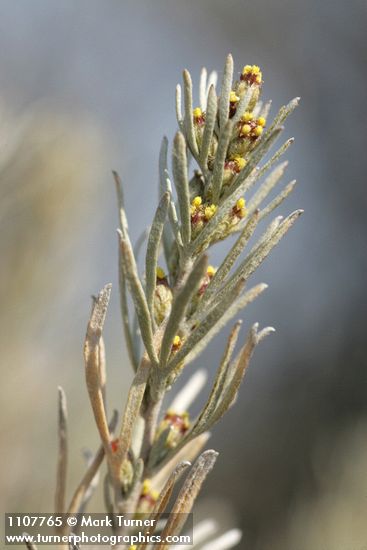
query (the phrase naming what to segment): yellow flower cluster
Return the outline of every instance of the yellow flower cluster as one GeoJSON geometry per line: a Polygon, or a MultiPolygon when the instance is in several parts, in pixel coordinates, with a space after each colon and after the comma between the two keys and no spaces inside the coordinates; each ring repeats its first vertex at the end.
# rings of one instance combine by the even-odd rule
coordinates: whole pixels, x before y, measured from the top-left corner
{"type": "Polygon", "coordinates": [[[172,346],[172,351],[177,351],[182,345],[182,339],[179,335],[175,335],[173,339],[172,346]]]}
{"type": "Polygon", "coordinates": [[[203,228],[204,224],[208,222],[214,215],[217,209],[216,205],[208,203],[203,203],[201,196],[197,196],[192,200],[190,209],[191,219],[191,223],[194,234],[199,232],[203,228]]]}
{"type": "Polygon", "coordinates": [[[205,114],[200,107],[197,107],[193,109],[193,120],[195,125],[201,126],[204,124],[205,120],[205,114]]]}
{"type": "Polygon", "coordinates": [[[247,163],[246,159],[239,155],[235,154],[229,157],[226,161],[224,167],[223,181],[223,185],[230,185],[235,175],[239,173],[246,165],[247,163]]]}
{"type": "Polygon", "coordinates": [[[255,119],[251,112],[245,112],[240,121],[239,126],[239,133],[240,137],[246,137],[255,140],[262,135],[264,128],[266,124],[266,119],[263,117],[259,117],[255,119]]]}
{"type": "Polygon", "coordinates": [[[153,508],[155,504],[159,497],[159,492],[152,488],[151,480],[145,479],[143,482],[138,505],[137,510],[138,513],[149,513],[153,508]]]}
{"type": "Polygon", "coordinates": [[[241,219],[245,217],[247,213],[246,206],[246,202],[244,198],[241,198],[237,200],[236,204],[233,208],[233,213],[237,218],[241,219]]]}
{"type": "Polygon", "coordinates": [[[210,283],[211,280],[214,276],[216,272],[216,267],[215,269],[212,265],[208,265],[207,271],[204,277],[203,278],[202,282],[198,291],[198,297],[202,296],[210,283]]]}
{"type": "Polygon", "coordinates": [[[236,93],[236,92],[232,90],[230,93],[229,104],[229,114],[230,118],[232,118],[236,112],[237,106],[238,101],[239,103],[240,98],[236,93]]]}
{"type": "Polygon", "coordinates": [[[149,495],[153,500],[157,500],[159,496],[159,492],[158,491],[153,489],[152,486],[150,479],[144,479],[142,487],[141,496],[147,496],[149,495]]]}
{"type": "Polygon", "coordinates": [[[230,94],[230,103],[237,103],[239,100],[240,99],[238,95],[233,91],[231,91],[230,94]]]}
{"type": "Polygon", "coordinates": [[[188,412],[179,413],[173,410],[168,409],[164,417],[159,426],[156,436],[156,441],[161,434],[169,428],[170,430],[166,441],[166,445],[170,448],[176,447],[179,442],[186,433],[190,427],[190,421],[188,412]]]}
{"type": "Polygon", "coordinates": [[[243,68],[241,75],[241,80],[246,82],[249,84],[256,84],[260,85],[262,82],[262,73],[260,69],[261,68],[256,65],[245,65],[243,68]]]}

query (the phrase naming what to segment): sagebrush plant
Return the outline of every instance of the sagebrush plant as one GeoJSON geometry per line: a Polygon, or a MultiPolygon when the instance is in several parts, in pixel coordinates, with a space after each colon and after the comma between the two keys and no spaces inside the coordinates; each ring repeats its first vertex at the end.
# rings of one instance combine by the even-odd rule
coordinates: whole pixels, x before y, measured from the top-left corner
{"type": "MultiPolygon", "coordinates": [[[[272,200],[263,207],[264,201],[281,179],[287,166],[286,161],[272,168],[294,140],[289,139],[273,154],[260,164],[283,130],[282,124],[298,103],[298,98],[281,108],[271,124],[266,124],[271,104],[260,101],[263,79],[259,67],[247,64],[233,83],[233,60],[230,54],[225,62],[220,95],[215,94],[216,74],[202,70],[199,89],[200,107],[193,107],[192,81],[188,70],[183,73],[184,110],[181,112],[181,86],[176,87],[176,110],[179,129],[173,141],[172,162],[173,189],[167,163],[168,141],[163,139],[159,162],[159,203],[147,237],[144,274],[139,275],[136,258],[129,236],[121,183],[118,175],[114,173],[119,205],[119,277],[122,318],[129,360],[135,373],[117,432],[118,415],[115,411],[109,423],[106,408],[106,368],[102,333],[112,286],[106,285],[94,300],[84,347],[86,381],[91,404],[102,445],[90,460],[86,471],[70,502],[66,505],[67,421],[65,394],[59,389],[59,455],[55,511],[73,513],[84,510],[96,486],[97,475],[104,458],[108,467],[103,486],[106,508],[109,513],[145,513],[156,519],[165,511],[173,512],[163,527],[163,536],[179,533],[183,527],[183,514],[190,511],[204,481],[216,461],[217,453],[213,450],[201,452],[208,439],[208,433],[235,401],[250,359],[257,344],[274,329],[270,327],[260,330],[257,323],[253,325],[239,351],[235,351],[241,328],[241,321],[236,321],[230,333],[211,391],[201,412],[196,418],[190,418],[188,407],[206,382],[203,371],[195,372],[187,385],[175,398],[170,408],[162,411],[162,401],[184,369],[205,350],[212,338],[268,287],[264,283],[246,289],[248,279],[303,212],[297,210],[284,219],[277,216],[245,255],[244,251],[260,221],[271,214],[293,190],[295,182],[291,182],[272,200]],[[238,235],[218,268],[209,265],[208,258],[212,246],[234,234],[238,235]],[[173,491],[184,471],[186,476],[175,500],[169,505],[173,491]],[[188,175],[191,161],[196,165],[192,176],[188,175]],[[129,307],[129,295],[134,307],[134,320],[129,307]]],[[[208,548],[228,548],[239,541],[232,532],[209,543],[208,548]]],[[[155,546],[161,550],[168,547],[164,542],[155,546]]],[[[150,546],[141,544],[135,548],[141,550],[150,546]]]]}

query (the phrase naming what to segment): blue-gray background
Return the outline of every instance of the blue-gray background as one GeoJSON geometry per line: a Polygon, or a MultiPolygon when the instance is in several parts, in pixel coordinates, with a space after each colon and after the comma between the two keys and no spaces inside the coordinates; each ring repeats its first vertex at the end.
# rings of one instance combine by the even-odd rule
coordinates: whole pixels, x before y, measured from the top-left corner
{"type": "MultiPolygon", "coordinates": [[[[274,109],[298,94],[302,104],[287,124],[287,135],[297,136],[289,155],[289,179],[296,177],[300,184],[291,199],[279,209],[282,214],[303,206],[305,215],[261,269],[255,280],[270,282],[270,289],[246,312],[246,327],[253,321],[276,326],[277,331],[256,354],[237,405],[214,431],[210,445],[221,451],[219,461],[204,490],[203,513],[226,516],[217,506],[219,501],[244,531],[242,549],[361,550],[366,543],[366,444],[367,382],[365,354],[365,240],[366,197],[365,182],[366,1],[277,0],[117,1],[0,0],[0,38],[0,203],[2,404],[1,425],[2,450],[1,493],[6,511],[51,510],[55,467],[56,385],[62,383],[69,397],[71,456],[70,491],[83,470],[80,448],[98,443],[83,380],[82,345],[92,295],[106,282],[113,281],[114,291],[106,332],[110,404],[121,408],[131,376],[124,359],[117,295],[116,208],[110,169],[118,169],[124,181],[132,236],[135,240],[153,214],[156,195],[157,159],[161,135],[175,132],[174,89],[185,66],[197,82],[201,66],[221,71],[227,52],[232,52],[238,72],[246,62],[260,64],[264,74],[264,97],[273,99],[274,109]]],[[[199,362],[212,373],[226,337],[222,334],[199,362]]]]}

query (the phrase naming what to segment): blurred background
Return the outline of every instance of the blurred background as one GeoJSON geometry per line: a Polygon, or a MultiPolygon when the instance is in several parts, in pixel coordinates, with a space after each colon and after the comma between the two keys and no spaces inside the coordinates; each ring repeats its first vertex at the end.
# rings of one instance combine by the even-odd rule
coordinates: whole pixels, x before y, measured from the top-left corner
{"type": "MultiPolygon", "coordinates": [[[[198,509],[202,515],[215,515],[226,525],[239,525],[244,533],[240,548],[255,550],[367,550],[367,385],[365,335],[366,219],[365,143],[366,37],[367,10],[366,1],[236,0],[87,1],[5,0],[0,1],[0,172],[1,406],[1,506],[3,511],[48,511],[52,510],[56,461],[56,400],[58,383],[67,390],[70,422],[70,492],[84,469],[81,448],[95,449],[98,440],[84,384],[82,347],[92,296],[109,280],[114,288],[105,334],[107,352],[110,406],[122,408],[131,376],[125,357],[117,295],[117,217],[111,169],[118,170],[124,182],[132,237],[134,241],[153,214],[156,194],[158,150],[163,133],[171,139],[175,131],[174,88],[186,66],[197,83],[201,66],[221,72],[227,52],[233,53],[237,71],[246,63],[261,65],[264,77],[263,97],[273,99],[273,113],[293,96],[302,96],[301,105],[287,123],[286,136],[294,135],[297,141],[289,152],[289,180],[296,177],[300,185],[278,213],[285,214],[300,206],[306,213],[262,267],[254,279],[270,283],[269,291],[246,311],[245,329],[254,321],[275,326],[278,331],[257,350],[237,404],[214,431],[209,444],[221,452],[218,463],[206,485],[198,509]]],[[[214,372],[228,329],[211,346],[197,364],[214,372]]]]}

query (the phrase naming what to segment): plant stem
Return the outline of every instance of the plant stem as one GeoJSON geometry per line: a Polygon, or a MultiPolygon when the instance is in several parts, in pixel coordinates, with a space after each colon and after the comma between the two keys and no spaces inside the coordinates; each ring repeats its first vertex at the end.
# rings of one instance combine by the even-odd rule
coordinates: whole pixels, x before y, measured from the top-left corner
{"type": "Polygon", "coordinates": [[[147,404],[144,413],[145,426],[142,445],[141,456],[144,462],[144,472],[146,472],[149,455],[151,449],[153,444],[157,426],[159,414],[161,407],[163,399],[163,393],[160,392],[157,399],[154,399],[149,395],[147,404]]]}

